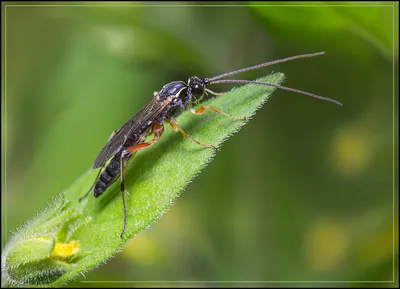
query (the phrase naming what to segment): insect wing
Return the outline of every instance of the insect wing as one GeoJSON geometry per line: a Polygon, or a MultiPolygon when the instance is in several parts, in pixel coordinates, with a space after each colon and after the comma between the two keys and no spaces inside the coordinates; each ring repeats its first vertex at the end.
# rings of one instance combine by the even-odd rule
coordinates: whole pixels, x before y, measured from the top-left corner
{"type": "Polygon", "coordinates": [[[120,129],[109,141],[103,148],[97,157],[92,168],[96,169],[104,165],[107,160],[116,154],[124,144],[129,136],[137,132],[145,126],[149,127],[153,123],[148,121],[153,121],[154,117],[162,111],[172,100],[172,98],[167,98],[167,100],[162,102],[158,100],[157,95],[149,102],[120,129]]]}
{"type": "Polygon", "coordinates": [[[111,157],[117,153],[124,143],[126,139],[125,138],[131,127],[132,126],[130,121],[129,121],[115,134],[103,148],[99,155],[97,157],[94,163],[93,168],[95,169],[104,165],[107,160],[111,157]]]}

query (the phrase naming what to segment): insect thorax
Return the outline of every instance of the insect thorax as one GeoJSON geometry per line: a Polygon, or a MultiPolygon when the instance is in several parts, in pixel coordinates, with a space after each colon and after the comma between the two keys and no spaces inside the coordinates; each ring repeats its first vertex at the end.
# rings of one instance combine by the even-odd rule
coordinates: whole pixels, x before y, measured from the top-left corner
{"type": "Polygon", "coordinates": [[[160,101],[165,101],[171,96],[175,96],[179,97],[179,96],[182,91],[182,90],[186,90],[187,86],[183,81],[174,81],[164,85],[160,92],[159,91],[158,97],[160,101]]]}

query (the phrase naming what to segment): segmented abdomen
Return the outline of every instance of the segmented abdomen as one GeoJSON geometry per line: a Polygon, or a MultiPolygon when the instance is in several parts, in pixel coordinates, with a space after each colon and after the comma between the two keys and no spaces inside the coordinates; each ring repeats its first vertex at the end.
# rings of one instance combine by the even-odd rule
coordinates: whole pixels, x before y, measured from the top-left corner
{"type": "MultiPolygon", "coordinates": [[[[120,164],[118,160],[117,160],[115,156],[106,167],[100,175],[98,179],[96,181],[93,191],[94,196],[97,197],[101,195],[118,177],[120,172],[120,164]]],[[[120,157],[120,154],[117,155],[120,157]]]]}
{"type": "MultiPolygon", "coordinates": [[[[120,159],[123,151],[133,145],[143,143],[150,128],[150,124],[145,125],[137,134],[132,135],[131,138],[128,138],[125,143],[120,149],[119,151],[112,159],[102,172],[99,177],[96,181],[93,189],[93,193],[95,197],[99,197],[103,192],[117,180],[120,175],[120,159]]],[[[124,159],[130,158],[132,156],[129,156],[124,159]]]]}

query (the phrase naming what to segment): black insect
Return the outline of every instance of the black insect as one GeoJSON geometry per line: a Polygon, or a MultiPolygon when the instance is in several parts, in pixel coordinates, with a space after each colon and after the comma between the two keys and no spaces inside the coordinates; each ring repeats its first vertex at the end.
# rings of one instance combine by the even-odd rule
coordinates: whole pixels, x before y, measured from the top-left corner
{"type": "Polygon", "coordinates": [[[105,190],[115,182],[120,176],[121,180],[120,189],[122,196],[124,215],[124,222],[122,231],[120,235],[122,238],[126,228],[126,213],[125,192],[126,194],[124,178],[125,180],[124,169],[127,162],[136,152],[153,144],[159,140],[164,130],[164,123],[168,122],[175,131],[180,131],[184,137],[199,145],[217,150],[212,144],[204,144],[188,136],[175,120],[184,110],[189,110],[193,113],[199,115],[209,109],[219,114],[223,114],[229,117],[234,118],[247,119],[243,116],[233,116],[223,112],[216,108],[206,105],[196,109],[191,108],[200,102],[205,94],[209,93],[216,96],[222,95],[224,93],[216,93],[206,88],[210,85],[225,83],[239,83],[265,85],[280,89],[302,94],[341,105],[341,103],[332,99],[295,89],[269,83],[244,80],[220,80],[223,78],[244,72],[257,69],[268,66],[301,58],[312,57],[324,54],[324,51],[319,53],[305,54],[286,58],[265,63],[223,74],[210,78],[201,79],[195,76],[190,77],[187,83],[180,81],[175,81],[167,84],[158,92],[154,92],[153,98],[120,129],[112,133],[107,144],[106,144],[97,157],[93,166],[94,169],[101,168],[94,183],[87,193],[80,200],[84,198],[92,191],[95,198],[103,194],[105,190]],[[150,142],[145,142],[146,137],[153,133],[154,137],[150,142]]]}

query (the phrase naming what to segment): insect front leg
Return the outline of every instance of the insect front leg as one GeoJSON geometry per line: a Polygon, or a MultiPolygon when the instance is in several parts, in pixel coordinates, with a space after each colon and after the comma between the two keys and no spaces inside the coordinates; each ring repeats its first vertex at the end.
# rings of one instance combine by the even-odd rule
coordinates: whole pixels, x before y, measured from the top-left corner
{"type": "Polygon", "coordinates": [[[210,144],[205,144],[198,142],[200,141],[195,140],[188,136],[186,132],[181,128],[179,126],[175,120],[171,117],[167,120],[171,126],[174,131],[180,131],[184,137],[184,138],[188,139],[193,142],[197,144],[202,146],[211,148],[217,151],[216,147],[210,144]]]}
{"type": "Polygon", "coordinates": [[[229,114],[225,113],[214,107],[212,107],[208,105],[205,105],[195,110],[194,109],[190,109],[190,110],[193,114],[200,115],[204,113],[206,109],[208,109],[212,110],[217,113],[220,114],[224,115],[228,117],[238,119],[242,119],[246,120],[248,118],[245,116],[233,116],[229,114]]]}
{"type": "MultiPolygon", "coordinates": [[[[96,182],[104,168],[104,164],[103,166],[101,166],[97,175],[95,179],[95,180],[90,188],[83,196],[79,198],[79,202],[80,202],[86,198],[92,190],[96,182]]],[[[109,142],[119,130],[114,130],[110,135],[108,140],[109,142]]]]}
{"type": "Polygon", "coordinates": [[[211,90],[207,88],[206,87],[205,91],[211,94],[216,96],[220,96],[224,95],[224,92],[218,93],[211,90]]]}
{"type": "Polygon", "coordinates": [[[125,168],[124,159],[129,156],[136,152],[149,146],[153,144],[159,140],[164,130],[164,126],[157,123],[154,123],[152,127],[152,132],[154,133],[154,137],[151,141],[131,146],[124,150],[121,155],[120,162],[121,181],[120,190],[122,195],[122,199],[124,212],[124,222],[123,229],[120,235],[121,239],[126,229],[126,218],[127,220],[126,212],[125,193],[126,193],[130,194],[125,190],[125,172],[124,174],[125,168]]]}

